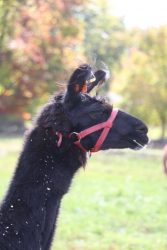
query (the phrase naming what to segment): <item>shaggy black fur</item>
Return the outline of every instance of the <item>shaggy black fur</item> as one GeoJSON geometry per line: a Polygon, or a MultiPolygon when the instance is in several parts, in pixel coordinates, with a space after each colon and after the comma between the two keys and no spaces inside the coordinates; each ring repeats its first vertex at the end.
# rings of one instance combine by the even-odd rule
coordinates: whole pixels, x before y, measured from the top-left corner
{"type": "MultiPolygon", "coordinates": [[[[76,92],[74,87],[76,83],[84,84],[89,78],[91,74],[91,67],[88,65],[83,65],[73,72],[68,85],[67,91],[56,96],[44,107],[36,120],[33,128],[26,136],[24,147],[19,159],[15,173],[7,194],[2,204],[0,212],[0,250],[48,250],[50,249],[62,197],[68,190],[73,177],[77,170],[82,166],[86,164],[86,154],[73,144],[73,141],[68,138],[69,133],[73,131],[77,132],[107,119],[112,110],[112,106],[108,105],[103,101],[91,97],[87,94],[83,94],[76,92]],[[62,144],[59,148],[57,144],[58,138],[55,132],[61,132],[63,136],[62,144]]],[[[128,147],[132,148],[136,147],[135,143],[124,139],[127,135],[131,135],[143,145],[147,143],[146,128],[142,122],[129,115],[119,111],[119,115],[111,132],[108,136],[113,138],[107,138],[101,149],[128,147]],[[140,128],[140,133],[135,131],[140,128]]],[[[84,139],[83,143],[88,150],[95,144],[100,132],[96,132],[84,139]]],[[[97,72],[95,77],[98,78],[97,72]]]]}

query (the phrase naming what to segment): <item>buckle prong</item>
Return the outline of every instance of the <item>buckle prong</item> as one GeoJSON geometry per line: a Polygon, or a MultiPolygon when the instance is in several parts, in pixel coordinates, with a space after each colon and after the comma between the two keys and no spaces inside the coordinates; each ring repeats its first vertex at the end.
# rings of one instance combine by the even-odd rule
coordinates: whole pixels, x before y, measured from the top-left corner
{"type": "Polygon", "coordinates": [[[80,142],[81,139],[79,133],[75,132],[72,132],[70,135],[70,137],[71,139],[73,135],[76,136],[76,137],[78,139],[74,140],[80,142]]]}

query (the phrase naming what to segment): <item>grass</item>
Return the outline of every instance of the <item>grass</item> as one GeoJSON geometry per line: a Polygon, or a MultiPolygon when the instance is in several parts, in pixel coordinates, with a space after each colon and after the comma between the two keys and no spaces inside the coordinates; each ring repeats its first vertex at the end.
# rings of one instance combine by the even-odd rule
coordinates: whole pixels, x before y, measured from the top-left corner
{"type": "MultiPolygon", "coordinates": [[[[81,169],[74,179],[70,192],[64,197],[58,222],[58,227],[56,237],[53,245],[52,250],[167,250],[167,244],[167,180],[162,171],[161,156],[161,151],[157,150],[147,150],[137,152],[129,151],[109,151],[105,153],[97,153],[92,156],[85,170],[81,169]]],[[[18,154],[22,143],[20,138],[1,138],[0,143],[0,195],[2,197],[7,188],[10,179],[12,175],[18,154]]]]}

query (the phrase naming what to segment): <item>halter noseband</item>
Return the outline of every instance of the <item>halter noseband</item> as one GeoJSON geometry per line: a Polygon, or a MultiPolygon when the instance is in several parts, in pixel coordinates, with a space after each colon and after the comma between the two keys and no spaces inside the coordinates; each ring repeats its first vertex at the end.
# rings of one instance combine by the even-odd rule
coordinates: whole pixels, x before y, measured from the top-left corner
{"type": "Polygon", "coordinates": [[[90,127],[80,132],[79,133],[75,132],[70,133],[69,138],[70,138],[74,135],[76,136],[78,140],[77,140],[73,143],[78,146],[82,151],[86,152],[90,151],[91,152],[95,152],[99,151],[105,140],[108,134],[110,129],[113,125],[113,123],[117,115],[118,111],[118,109],[113,109],[110,116],[106,122],[103,122],[90,127]],[[101,130],[102,128],[103,130],[95,145],[92,149],[88,150],[84,148],[84,147],[81,143],[81,139],[82,139],[92,133],[96,131],[101,130]]]}

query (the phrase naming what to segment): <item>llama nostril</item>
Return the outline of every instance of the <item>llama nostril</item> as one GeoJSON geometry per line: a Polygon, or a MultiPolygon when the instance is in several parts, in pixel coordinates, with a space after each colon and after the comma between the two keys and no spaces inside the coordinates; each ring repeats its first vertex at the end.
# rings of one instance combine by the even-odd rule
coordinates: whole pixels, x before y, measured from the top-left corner
{"type": "Polygon", "coordinates": [[[143,133],[147,133],[148,132],[148,128],[145,126],[147,125],[141,124],[136,127],[136,131],[142,132],[143,133]]]}

